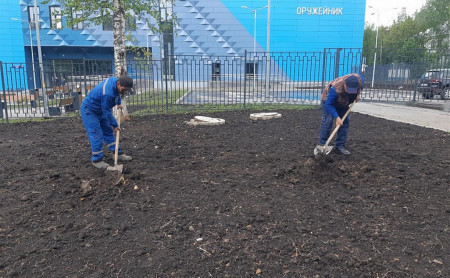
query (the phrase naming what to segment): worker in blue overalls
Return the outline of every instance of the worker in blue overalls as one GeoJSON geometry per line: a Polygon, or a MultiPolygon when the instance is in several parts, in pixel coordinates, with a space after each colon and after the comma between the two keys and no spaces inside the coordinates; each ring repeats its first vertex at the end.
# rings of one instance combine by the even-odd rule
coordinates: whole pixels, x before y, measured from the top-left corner
{"type": "MultiPolygon", "coordinates": [[[[81,107],[81,115],[84,126],[87,133],[91,148],[92,154],[91,162],[94,167],[101,169],[107,168],[109,164],[103,161],[103,141],[109,150],[115,152],[115,139],[113,129],[116,131],[121,130],[112,112],[112,108],[117,105],[118,110],[122,108],[121,103],[121,99],[128,91],[132,91],[133,81],[129,76],[123,76],[118,78],[112,77],[105,80],[92,89],[83,101],[81,107]]],[[[120,147],[118,153],[118,161],[130,161],[132,157],[124,154],[120,147]]]]}
{"type": "Polygon", "coordinates": [[[364,80],[363,76],[353,73],[336,78],[326,85],[322,92],[321,98],[322,102],[322,117],[319,135],[319,146],[324,146],[330,135],[333,123],[334,120],[336,125],[340,127],[337,133],[336,145],[333,150],[337,153],[343,155],[351,155],[350,151],[346,149],[346,144],[350,123],[350,119],[349,114],[343,121],[342,118],[348,110],[351,103],[359,101],[361,91],[363,90],[364,80]]]}

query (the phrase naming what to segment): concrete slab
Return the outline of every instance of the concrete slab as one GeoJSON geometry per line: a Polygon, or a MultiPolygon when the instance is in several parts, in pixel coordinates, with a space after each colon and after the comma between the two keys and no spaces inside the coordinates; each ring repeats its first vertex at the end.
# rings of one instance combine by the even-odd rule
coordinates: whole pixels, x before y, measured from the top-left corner
{"type": "Polygon", "coordinates": [[[353,111],[359,113],[394,121],[412,124],[416,125],[450,132],[450,112],[446,112],[447,103],[442,103],[442,110],[435,109],[434,107],[431,109],[423,107],[384,103],[379,103],[359,102],[354,106],[353,111]]]}

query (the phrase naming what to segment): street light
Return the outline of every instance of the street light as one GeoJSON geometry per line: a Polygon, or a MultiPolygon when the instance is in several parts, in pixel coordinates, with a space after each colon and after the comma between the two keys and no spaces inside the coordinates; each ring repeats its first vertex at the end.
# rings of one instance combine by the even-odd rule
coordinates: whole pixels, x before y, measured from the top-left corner
{"type": "Polygon", "coordinates": [[[33,18],[36,29],[36,34],[38,53],[38,59],[41,78],[42,94],[44,102],[44,117],[47,118],[49,117],[48,101],[47,96],[45,90],[45,78],[42,59],[42,53],[40,41],[40,34],[39,30],[40,26],[39,27],[40,21],[41,21],[38,13],[37,12],[37,4],[36,0],[34,0],[33,18]]]}
{"type": "Polygon", "coordinates": [[[150,89],[150,60],[151,58],[149,50],[149,39],[150,33],[149,31],[150,29],[148,25],[146,25],[143,29],[145,28],[146,32],[146,50],[147,66],[145,70],[147,71],[147,85],[149,91],[150,89]]]}
{"type": "Polygon", "coordinates": [[[32,35],[32,31],[31,22],[24,20],[23,20],[16,18],[11,18],[11,20],[18,21],[26,22],[28,25],[30,34],[29,35],[30,39],[30,43],[31,55],[32,65],[33,79],[34,89],[38,88],[37,87],[36,83],[35,70],[34,52],[33,48],[32,35]]]}
{"type": "MultiPolygon", "coordinates": [[[[368,6],[368,7],[373,9],[376,11],[377,17],[376,35],[375,45],[374,60],[373,69],[371,85],[372,89],[374,86],[374,82],[376,66],[377,50],[378,35],[379,21],[379,14],[380,14],[379,10],[371,6],[368,6]]],[[[370,14],[372,15],[376,14],[374,13],[370,14]]]]}
{"type": "MultiPolygon", "coordinates": [[[[374,83],[376,67],[377,50],[378,44],[378,35],[379,23],[380,11],[372,6],[369,5],[368,8],[370,8],[376,11],[377,12],[372,13],[371,15],[377,14],[377,18],[376,35],[375,47],[374,60],[374,64],[372,78],[371,86],[372,88],[374,87],[374,83]]],[[[399,8],[397,7],[393,8],[390,10],[395,10],[399,8]]],[[[381,49],[382,51],[382,47],[381,45],[381,49]]],[[[381,59],[381,56],[380,57],[381,59]]]]}
{"type": "Polygon", "coordinates": [[[268,8],[268,6],[261,7],[256,9],[252,9],[246,6],[241,6],[241,8],[248,9],[254,14],[254,23],[253,48],[253,90],[255,90],[256,71],[256,31],[256,27],[257,11],[266,8],[268,8]]]}
{"type": "Polygon", "coordinates": [[[266,63],[266,67],[265,86],[265,96],[267,97],[268,95],[270,83],[270,58],[270,22],[271,2],[272,1],[268,0],[268,6],[267,4],[268,9],[267,28],[267,47],[266,51],[267,51],[266,63]]]}

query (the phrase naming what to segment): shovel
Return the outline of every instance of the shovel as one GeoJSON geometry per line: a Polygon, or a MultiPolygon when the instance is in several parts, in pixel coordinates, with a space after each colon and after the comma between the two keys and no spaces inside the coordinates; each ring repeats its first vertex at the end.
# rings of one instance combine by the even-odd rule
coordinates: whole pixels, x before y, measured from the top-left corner
{"type": "MultiPolygon", "coordinates": [[[[335,128],[329,137],[324,146],[317,145],[314,150],[314,155],[316,159],[320,157],[318,156],[324,155],[328,155],[334,148],[334,146],[329,146],[329,144],[335,135],[338,131],[340,127],[339,125],[335,127],[335,128]]],[[[350,104],[349,108],[342,118],[342,121],[344,121],[351,110],[355,103],[354,101],[352,104],[350,104]]]]}
{"type": "MultiPolygon", "coordinates": [[[[112,171],[117,171],[120,173],[124,172],[123,171],[123,164],[118,165],[118,155],[119,145],[120,131],[121,130],[117,130],[116,137],[115,149],[114,160],[114,166],[111,166],[107,167],[107,170],[112,171]]],[[[122,111],[121,112],[121,108],[119,111],[118,121],[117,119],[119,129],[120,129],[120,123],[121,115],[120,115],[122,111]]]]}

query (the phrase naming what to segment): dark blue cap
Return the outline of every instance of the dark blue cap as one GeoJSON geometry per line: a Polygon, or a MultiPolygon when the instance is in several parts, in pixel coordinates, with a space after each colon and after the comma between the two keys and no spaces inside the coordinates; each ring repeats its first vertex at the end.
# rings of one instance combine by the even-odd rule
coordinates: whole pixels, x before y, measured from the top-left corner
{"type": "Polygon", "coordinates": [[[358,91],[359,83],[359,79],[355,76],[349,76],[345,81],[347,89],[346,90],[347,93],[356,94],[358,91]]]}
{"type": "Polygon", "coordinates": [[[118,78],[118,82],[123,86],[125,87],[127,91],[132,92],[133,90],[133,80],[128,76],[122,76],[118,78]]]}

